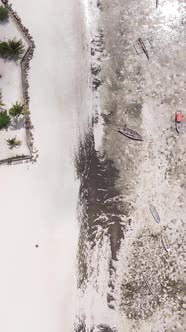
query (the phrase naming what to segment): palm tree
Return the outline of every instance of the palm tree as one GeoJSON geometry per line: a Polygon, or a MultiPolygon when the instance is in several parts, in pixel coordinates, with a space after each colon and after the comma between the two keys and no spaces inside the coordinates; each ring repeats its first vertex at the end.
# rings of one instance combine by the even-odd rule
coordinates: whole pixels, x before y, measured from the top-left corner
{"type": "Polygon", "coordinates": [[[8,40],[8,44],[10,52],[10,56],[17,58],[18,58],[24,53],[25,49],[23,42],[20,38],[20,40],[16,40],[15,38],[11,40],[8,40]]]}
{"type": "Polygon", "coordinates": [[[16,102],[10,109],[9,112],[10,116],[18,118],[21,115],[25,115],[26,111],[27,113],[25,105],[21,103],[16,102]]]}
{"type": "Polygon", "coordinates": [[[9,115],[8,115],[6,110],[2,111],[0,111],[0,130],[7,129],[8,129],[11,123],[11,119],[9,115]]]}
{"type": "Polygon", "coordinates": [[[16,138],[16,136],[14,137],[6,140],[6,141],[9,146],[10,149],[12,149],[16,147],[18,147],[23,143],[21,141],[16,138]]]}
{"type": "Polygon", "coordinates": [[[0,8],[0,22],[2,22],[7,21],[9,14],[8,15],[8,10],[5,6],[1,5],[0,8]]]}
{"type": "Polygon", "coordinates": [[[0,56],[7,59],[12,59],[16,60],[17,59],[23,54],[25,50],[24,45],[21,39],[20,40],[16,40],[14,37],[14,39],[6,41],[0,42],[0,56]]]}

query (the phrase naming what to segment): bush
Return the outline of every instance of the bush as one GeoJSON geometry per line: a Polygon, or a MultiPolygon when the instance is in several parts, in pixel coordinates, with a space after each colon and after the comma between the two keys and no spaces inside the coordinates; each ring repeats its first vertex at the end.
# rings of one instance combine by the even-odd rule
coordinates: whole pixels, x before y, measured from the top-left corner
{"type": "Polygon", "coordinates": [[[8,116],[6,109],[5,111],[1,111],[0,114],[0,130],[7,129],[8,129],[11,123],[11,119],[9,115],[8,116]]]}
{"type": "Polygon", "coordinates": [[[17,59],[23,54],[25,50],[24,45],[21,39],[20,40],[12,39],[13,40],[8,40],[8,42],[6,41],[0,42],[0,56],[7,59],[17,59]]]}
{"type": "Polygon", "coordinates": [[[9,14],[8,13],[8,9],[5,7],[1,5],[0,8],[0,22],[6,21],[8,18],[9,14]]]}

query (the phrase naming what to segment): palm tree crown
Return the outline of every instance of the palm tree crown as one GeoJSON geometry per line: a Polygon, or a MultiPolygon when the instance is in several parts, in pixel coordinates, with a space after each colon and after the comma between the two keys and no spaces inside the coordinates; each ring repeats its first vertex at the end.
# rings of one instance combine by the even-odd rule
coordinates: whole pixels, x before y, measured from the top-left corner
{"type": "Polygon", "coordinates": [[[4,57],[2,58],[13,59],[17,59],[24,53],[25,49],[23,42],[20,38],[20,40],[16,40],[14,37],[14,39],[6,41],[4,41],[0,42],[0,56],[4,57]]]}
{"type": "Polygon", "coordinates": [[[9,114],[13,117],[19,117],[20,115],[24,115],[26,110],[25,107],[25,105],[21,103],[16,102],[11,108],[9,111],[9,114]]]}
{"type": "Polygon", "coordinates": [[[23,54],[25,49],[23,43],[24,42],[20,39],[21,40],[11,39],[13,40],[9,40],[8,43],[9,48],[11,51],[11,55],[14,56],[19,56],[23,54]]]}

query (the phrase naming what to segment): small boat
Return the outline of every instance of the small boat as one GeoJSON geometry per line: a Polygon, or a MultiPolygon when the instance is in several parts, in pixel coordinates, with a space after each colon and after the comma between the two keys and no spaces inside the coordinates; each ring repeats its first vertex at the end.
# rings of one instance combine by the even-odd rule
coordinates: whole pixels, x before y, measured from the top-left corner
{"type": "Polygon", "coordinates": [[[161,238],[164,249],[168,252],[170,251],[170,246],[168,238],[164,233],[161,238]]]}
{"type": "Polygon", "coordinates": [[[148,60],[149,58],[149,54],[143,41],[142,38],[138,38],[138,42],[141,47],[141,48],[145,54],[148,60]]]}
{"type": "Polygon", "coordinates": [[[154,219],[157,223],[160,223],[160,217],[156,209],[153,205],[150,205],[150,211],[154,219]]]}
{"type": "Polygon", "coordinates": [[[177,111],[175,115],[176,130],[179,134],[180,133],[182,129],[183,113],[182,115],[181,111],[177,111]]]}
{"type": "Polygon", "coordinates": [[[126,127],[122,128],[124,129],[119,129],[118,132],[127,137],[134,140],[143,141],[143,140],[142,136],[135,131],[126,127]]]}

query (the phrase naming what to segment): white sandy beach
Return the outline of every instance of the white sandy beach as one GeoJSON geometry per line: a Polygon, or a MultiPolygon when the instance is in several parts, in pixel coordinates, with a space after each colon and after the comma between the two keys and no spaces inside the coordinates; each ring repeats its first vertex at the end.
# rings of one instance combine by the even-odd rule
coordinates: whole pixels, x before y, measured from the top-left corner
{"type": "MultiPolygon", "coordinates": [[[[173,5],[173,1],[166,0],[160,4],[134,1],[90,0],[58,0],[54,3],[48,0],[29,1],[14,0],[13,6],[34,38],[36,49],[31,64],[29,83],[31,120],[34,126],[34,145],[40,152],[36,163],[0,167],[0,200],[1,204],[0,233],[0,331],[7,332],[150,332],[186,332],[184,312],[186,305],[184,272],[185,251],[184,230],[186,209],[185,202],[186,189],[185,176],[185,121],[180,136],[175,131],[175,112],[177,108],[184,111],[185,97],[184,47],[185,17],[173,5]],[[116,132],[127,125],[142,134],[143,142],[134,142],[116,132]],[[140,54],[136,53],[133,43],[141,40],[140,33],[148,49],[150,56],[145,55],[143,47],[140,54]],[[152,36],[152,46],[146,32],[148,26],[152,36]],[[152,206],[159,217],[153,217],[152,206]],[[76,179],[77,175],[81,180],[81,185],[76,179]],[[75,172],[74,159],[78,176],[75,172]]],[[[2,67],[2,79],[0,83],[6,87],[4,95],[6,104],[10,107],[13,99],[22,99],[21,87],[16,91],[13,81],[20,78],[19,69],[9,63],[7,68],[2,67]],[[6,71],[11,73],[7,81],[6,71]]],[[[13,28],[7,31],[11,39],[17,32],[13,28]]],[[[1,35],[6,32],[3,24],[1,35]]]]}
{"type": "Polygon", "coordinates": [[[82,53],[82,19],[80,15],[80,7],[77,0],[63,1],[59,0],[54,2],[41,0],[35,1],[14,0],[13,6],[32,35],[36,44],[35,56],[31,62],[30,80],[31,116],[35,129],[34,135],[36,146],[39,150],[39,158],[37,163],[12,166],[4,166],[0,168],[0,182],[1,186],[0,197],[1,204],[0,233],[0,259],[1,263],[0,286],[0,330],[6,332],[19,331],[26,332],[68,332],[72,331],[75,302],[76,276],[75,261],[78,233],[76,211],[79,183],[74,180],[73,155],[73,146],[75,139],[73,120],[75,112],[80,112],[83,102],[83,98],[81,86],[82,72],[86,78],[86,62],[82,53]],[[38,244],[39,248],[34,247],[38,244]]]}

